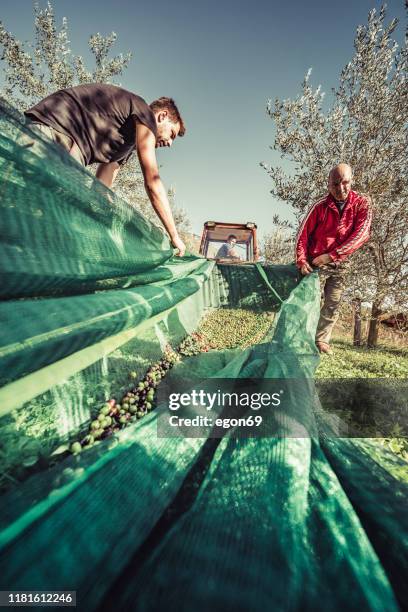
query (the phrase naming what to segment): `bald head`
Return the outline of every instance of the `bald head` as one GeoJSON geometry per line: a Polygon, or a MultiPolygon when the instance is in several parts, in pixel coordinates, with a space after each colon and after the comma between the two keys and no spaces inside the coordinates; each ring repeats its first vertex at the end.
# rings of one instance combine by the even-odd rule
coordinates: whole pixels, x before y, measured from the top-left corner
{"type": "Polygon", "coordinates": [[[331,195],[337,200],[342,201],[346,200],[351,189],[352,179],[352,169],[347,163],[340,163],[333,167],[329,173],[328,188],[331,195]]]}

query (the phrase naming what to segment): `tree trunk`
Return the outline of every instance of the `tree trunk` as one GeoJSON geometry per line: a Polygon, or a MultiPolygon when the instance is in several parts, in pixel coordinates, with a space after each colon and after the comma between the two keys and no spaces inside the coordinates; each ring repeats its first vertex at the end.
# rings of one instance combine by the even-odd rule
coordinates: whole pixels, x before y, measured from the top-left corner
{"type": "Polygon", "coordinates": [[[362,346],[361,329],[361,299],[357,298],[353,299],[354,322],[354,327],[353,346],[362,346]]]}
{"type": "Polygon", "coordinates": [[[374,348],[377,346],[379,326],[380,321],[379,317],[381,313],[380,302],[374,301],[372,305],[370,321],[368,336],[367,344],[368,348],[374,348]]]}

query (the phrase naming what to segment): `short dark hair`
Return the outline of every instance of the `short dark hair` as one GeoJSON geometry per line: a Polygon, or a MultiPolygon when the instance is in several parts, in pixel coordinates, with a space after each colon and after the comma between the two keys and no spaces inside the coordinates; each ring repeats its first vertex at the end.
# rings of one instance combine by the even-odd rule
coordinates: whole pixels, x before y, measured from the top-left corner
{"type": "Polygon", "coordinates": [[[227,240],[230,240],[232,238],[236,240],[237,240],[237,236],[233,234],[232,234],[230,235],[229,235],[227,240]]]}
{"type": "Polygon", "coordinates": [[[184,136],[186,129],[182,118],[175,102],[172,98],[166,97],[161,97],[150,103],[150,107],[154,113],[161,110],[167,110],[170,118],[172,122],[180,124],[180,130],[178,136],[180,137],[184,136]]]}

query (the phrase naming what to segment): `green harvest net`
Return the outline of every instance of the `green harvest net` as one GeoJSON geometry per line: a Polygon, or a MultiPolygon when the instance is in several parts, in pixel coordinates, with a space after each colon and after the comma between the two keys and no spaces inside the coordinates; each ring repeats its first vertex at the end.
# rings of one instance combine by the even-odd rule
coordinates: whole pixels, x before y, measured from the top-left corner
{"type": "Polygon", "coordinates": [[[319,312],[319,282],[316,274],[300,280],[293,266],[219,265],[193,256],[175,259],[165,234],[105,188],[70,157],[24,125],[19,116],[2,107],[0,134],[1,215],[0,392],[1,461],[4,477],[12,483],[1,495],[0,525],[1,590],[75,590],[80,610],[345,610],[395,610],[407,608],[407,486],[376,461],[370,441],[335,437],[328,422],[316,423],[320,403],[314,393],[313,378],[318,359],[313,339],[319,312]],[[163,403],[147,416],[80,454],[52,462],[53,450],[86,429],[102,401],[122,395],[129,386],[129,371],[142,377],[150,363],[159,358],[168,342],[174,347],[196,328],[207,309],[227,307],[278,313],[261,343],[246,348],[214,351],[187,358],[171,370],[172,386],[183,385],[192,374],[201,381],[254,379],[294,381],[284,410],[274,412],[274,436],[238,439],[230,429],[222,438],[159,437],[158,422],[167,409],[163,403]]]}

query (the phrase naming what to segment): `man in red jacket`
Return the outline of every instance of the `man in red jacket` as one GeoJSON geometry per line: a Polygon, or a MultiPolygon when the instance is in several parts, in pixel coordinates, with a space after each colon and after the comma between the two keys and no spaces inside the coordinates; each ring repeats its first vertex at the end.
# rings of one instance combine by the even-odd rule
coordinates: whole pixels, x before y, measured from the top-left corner
{"type": "Polygon", "coordinates": [[[330,342],[332,330],[338,316],[337,311],[345,284],[345,275],[348,266],[345,260],[369,239],[372,216],[372,212],[369,198],[351,190],[352,178],[352,169],[348,164],[340,163],[330,171],[328,183],[329,194],[311,206],[299,229],[296,242],[296,263],[302,274],[306,275],[314,271],[312,266],[320,268],[320,276],[324,289],[324,301],[322,306],[316,334],[316,344],[320,352],[331,353],[330,342]]]}

